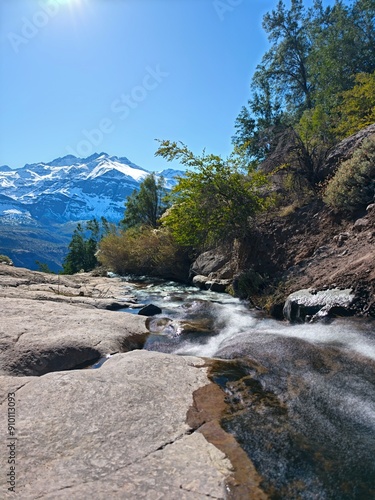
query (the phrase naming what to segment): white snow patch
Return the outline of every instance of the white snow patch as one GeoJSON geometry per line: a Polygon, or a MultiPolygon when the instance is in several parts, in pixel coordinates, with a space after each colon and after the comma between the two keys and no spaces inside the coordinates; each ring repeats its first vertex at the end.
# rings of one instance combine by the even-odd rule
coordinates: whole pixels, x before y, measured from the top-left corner
{"type": "Polygon", "coordinates": [[[132,178],[138,182],[149,174],[143,170],[136,169],[128,165],[121,164],[121,163],[106,159],[95,167],[92,171],[87,177],[87,179],[93,179],[97,177],[101,176],[108,172],[112,170],[116,170],[121,173],[132,178]]]}
{"type": "Polygon", "coordinates": [[[23,213],[22,211],[15,209],[7,209],[9,210],[4,210],[3,213],[7,215],[22,215],[23,213]]]}

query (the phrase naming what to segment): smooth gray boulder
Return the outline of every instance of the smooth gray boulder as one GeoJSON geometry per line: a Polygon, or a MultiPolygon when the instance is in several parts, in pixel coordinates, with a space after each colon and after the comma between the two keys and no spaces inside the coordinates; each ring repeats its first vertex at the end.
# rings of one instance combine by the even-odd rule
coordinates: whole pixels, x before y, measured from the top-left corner
{"type": "Polygon", "coordinates": [[[315,291],[311,289],[303,289],[295,292],[289,295],[285,303],[283,310],[284,317],[291,322],[304,322],[306,318],[312,321],[326,317],[331,314],[336,315],[349,315],[354,314],[350,307],[353,305],[355,297],[351,289],[340,289],[336,288],[320,291],[315,291]]]}
{"type": "Polygon", "coordinates": [[[201,275],[197,275],[193,277],[192,284],[198,288],[204,290],[209,288],[206,286],[206,282],[209,280],[208,276],[201,275]]]}
{"type": "Polygon", "coordinates": [[[195,286],[203,290],[209,290],[221,293],[225,292],[228,287],[233,281],[230,279],[214,279],[207,276],[202,275],[198,275],[193,277],[192,284],[195,286]]]}
{"type": "Polygon", "coordinates": [[[0,374],[27,375],[41,375],[53,371],[64,370],[73,368],[80,364],[95,360],[104,355],[115,352],[124,352],[143,347],[148,335],[148,331],[145,325],[145,318],[126,313],[84,308],[64,303],[0,297],[1,322],[0,327],[0,374]]]}
{"type": "MultiPolygon", "coordinates": [[[[14,391],[16,395],[17,470],[16,495],[7,492],[2,483],[2,498],[42,499],[132,499],[182,499],[225,498],[225,481],[233,469],[224,454],[186,423],[187,413],[193,402],[193,392],[209,384],[203,359],[189,357],[182,357],[146,351],[134,351],[113,356],[100,369],[50,373],[41,377],[0,377],[1,394],[14,391]]],[[[5,416],[0,422],[0,435],[7,436],[5,416]]],[[[6,472],[5,454],[1,453],[1,469],[6,472]]],[[[5,415],[7,402],[2,400],[1,415],[5,415]]]]}
{"type": "Polygon", "coordinates": [[[233,259],[231,252],[224,248],[219,248],[207,251],[198,256],[198,257],[192,265],[190,271],[191,276],[200,275],[207,276],[211,279],[229,279],[233,278],[234,270],[236,266],[235,259],[233,259]]]}

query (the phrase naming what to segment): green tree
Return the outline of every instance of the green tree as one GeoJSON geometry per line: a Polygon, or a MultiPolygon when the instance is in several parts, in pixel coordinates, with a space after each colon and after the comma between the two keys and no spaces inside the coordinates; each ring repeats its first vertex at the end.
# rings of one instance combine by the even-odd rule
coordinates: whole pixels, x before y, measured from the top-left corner
{"type": "Polygon", "coordinates": [[[167,191],[163,186],[165,181],[160,177],[157,181],[155,174],[149,174],[141,184],[139,190],[134,190],[132,194],[128,196],[125,204],[126,208],[124,219],[121,222],[124,228],[129,228],[139,226],[144,226],[157,227],[159,219],[167,208],[165,198],[167,191]]]}
{"type": "Polygon", "coordinates": [[[355,84],[353,88],[342,93],[342,101],[337,108],[337,113],[340,117],[337,124],[335,131],[339,138],[345,138],[370,125],[375,123],[375,70],[372,74],[360,73],[355,76],[355,84]]]}
{"type": "MultiPolygon", "coordinates": [[[[281,149],[288,150],[279,143],[285,140],[285,133],[291,126],[299,137],[301,128],[310,116],[315,122],[314,152],[310,154],[312,143],[301,137],[301,162],[305,158],[314,163],[320,155],[316,155],[316,137],[326,135],[327,123],[331,123],[330,135],[334,130],[335,109],[342,103],[342,92],[349,91],[354,87],[353,77],[359,73],[372,73],[375,69],[375,0],[356,0],[351,4],[346,4],[340,0],[336,0],[333,6],[323,7],[323,0],[315,0],[313,6],[307,10],[303,5],[302,0],[292,0],[289,10],[281,0],[275,9],[264,16],[263,26],[268,36],[271,46],[256,69],[251,81],[251,96],[246,107],[241,110],[236,122],[236,133],[233,139],[233,144],[246,148],[249,159],[260,162],[281,149]],[[319,133],[315,126],[317,113],[320,117],[323,128],[319,133]]],[[[327,143],[324,139],[319,148],[323,152],[327,143]]],[[[280,158],[281,164],[288,163],[288,158],[280,158]]]]}
{"type": "Polygon", "coordinates": [[[308,63],[308,57],[311,44],[309,33],[309,26],[306,22],[306,11],[301,0],[291,0],[291,6],[288,11],[284,3],[280,0],[276,9],[265,15],[263,19],[263,27],[272,45],[269,51],[264,55],[263,60],[267,75],[273,83],[274,91],[283,96],[286,105],[293,112],[297,109],[312,108],[311,94],[311,86],[308,63]]]}
{"type": "Polygon", "coordinates": [[[86,251],[84,234],[84,230],[80,222],[75,229],[73,233],[71,241],[68,247],[69,251],[63,262],[63,274],[73,274],[82,270],[86,267],[85,261],[86,259],[86,251]]]}
{"type": "Polygon", "coordinates": [[[54,271],[51,270],[47,263],[44,263],[38,260],[36,260],[35,263],[37,265],[37,269],[38,271],[50,274],[54,274],[54,271]]]}
{"type": "Polygon", "coordinates": [[[267,206],[269,198],[260,196],[259,190],[267,184],[267,177],[263,174],[254,171],[246,172],[244,169],[243,158],[235,153],[225,161],[219,156],[204,153],[200,156],[194,155],[184,144],[167,141],[160,141],[160,146],[155,155],[161,156],[169,161],[177,159],[189,169],[172,190],[172,206],[165,214],[162,219],[164,225],[169,228],[177,243],[183,246],[190,246],[200,249],[206,248],[225,241],[232,241],[236,238],[244,239],[248,236],[252,217],[267,206]]]}
{"type": "Polygon", "coordinates": [[[71,241],[68,246],[69,251],[64,260],[62,274],[73,274],[82,270],[86,272],[94,269],[98,263],[96,255],[100,239],[111,231],[111,226],[103,216],[101,219],[101,225],[95,218],[87,222],[84,227],[81,223],[78,223],[73,233],[71,241]]]}
{"type": "Polygon", "coordinates": [[[361,72],[372,73],[375,68],[375,0],[357,0],[351,5],[347,5],[343,2],[338,0],[331,6],[324,8],[321,0],[316,0],[314,6],[310,11],[309,21],[312,43],[308,61],[310,69],[314,103],[322,105],[325,111],[329,113],[332,109],[339,104],[341,92],[352,88],[354,75],[361,72]]]}
{"type": "Polygon", "coordinates": [[[238,147],[245,148],[249,160],[262,161],[276,150],[284,135],[285,130],[292,124],[294,117],[300,117],[304,109],[310,108],[312,104],[311,97],[311,86],[309,78],[308,57],[311,42],[306,21],[306,11],[301,0],[292,0],[289,11],[282,1],[278,2],[276,9],[265,15],[263,19],[263,27],[267,34],[271,47],[265,54],[252,77],[251,88],[251,97],[248,102],[248,106],[242,109],[235,123],[236,132],[233,138],[233,143],[238,147]]]}

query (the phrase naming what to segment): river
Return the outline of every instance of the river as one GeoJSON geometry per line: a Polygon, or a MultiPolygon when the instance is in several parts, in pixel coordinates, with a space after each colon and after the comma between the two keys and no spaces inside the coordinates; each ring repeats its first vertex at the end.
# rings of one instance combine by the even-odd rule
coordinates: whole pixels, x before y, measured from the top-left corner
{"type": "Polygon", "coordinates": [[[252,461],[263,478],[262,488],[273,499],[360,499],[367,500],[375,498],[375,321],[343,318],[326,323],[292,325],[268,318],[262,312],[249,309],[248,305],[228,295],[204,291],[170,282],[149,282],[145,280],[132,285],[132,291],[141,303],[158,305],[164,312],[147,320],[151,334],[144,349],[216,359],[211,368],[211,378],[224,389],[229,409],[222,421],[223,428],[234,435],[252,461]]]}

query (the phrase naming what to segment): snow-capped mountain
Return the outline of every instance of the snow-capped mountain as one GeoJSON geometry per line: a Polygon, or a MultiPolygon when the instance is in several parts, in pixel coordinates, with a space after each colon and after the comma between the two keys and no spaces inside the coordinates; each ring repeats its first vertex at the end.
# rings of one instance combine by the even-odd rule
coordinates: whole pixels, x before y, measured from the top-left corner
{"type": "MultiPolygon", "coordinates": [[[[124,157],[109,156],[105,153],[93,155],[84,159],[70,155],[56,159],[48,163],[27,164],[22,168],[13,170],[6,166],[0,167],[0,218],[12,219],[16,223],[18,216],[23,222],[25,218],[30,218],[36,223],[63,223],[69,221],[87,220],[96,217],[105,216],[109,221],[118,222],[123,216],[125,199],[134,189],[138,189],[141,182],[150,172],[136,165],[124,157]]],[[[166,188],[170,189],[176,182],[175,177],[183,173],[180,171],[169,169],[156,173],[157,177],[163,175],[166,188]]]]}
{"type": "MultiPolygon", "coordinates": [[[[0,167],[0,254],[5,254],[12,258],[16,265],[36,269],[36,261],[47,263],[52,270],[58,270],[67,251],[67,247],[77,222],[103,216],[111,222],[118,222],[123,218],[126,198],[133,192],[150,172],[136,165],[124,157],[110,156],[104,152],[83,159],[70,155],[45,163],[27,164],[22,168],[14,170],[5,165],[0,167]]],[[[156,177],[163,176],[167,190],[177,183],[176,177],[182,175],[182,171],[168,169],[161,172],[155,172],[156,177]]]]}

